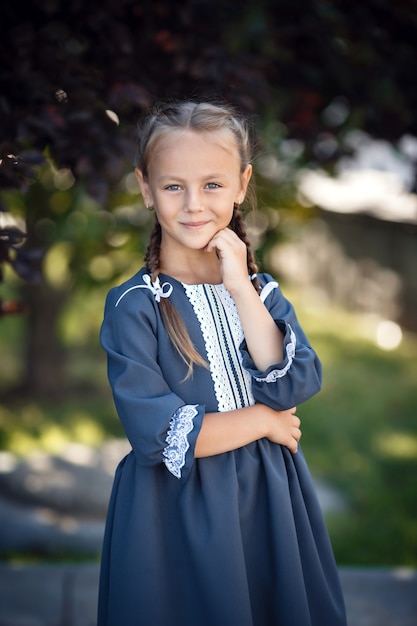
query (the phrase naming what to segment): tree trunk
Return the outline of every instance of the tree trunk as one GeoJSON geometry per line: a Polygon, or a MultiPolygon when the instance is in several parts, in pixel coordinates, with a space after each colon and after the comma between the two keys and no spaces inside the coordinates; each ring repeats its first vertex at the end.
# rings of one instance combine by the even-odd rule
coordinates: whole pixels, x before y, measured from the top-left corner
{"type": "Polygon", "coordinates": [[[66,389],[65,366],[65,352],[58,335],[58,321],[69,296],[66,291],[53,289],[45,284],[37,285],[26,285],[24,288],[29,309],[27,316],[26,365],[25,363],[24,385],[25,391],[31,395],[48,398],[60,396],[66,389]]]}

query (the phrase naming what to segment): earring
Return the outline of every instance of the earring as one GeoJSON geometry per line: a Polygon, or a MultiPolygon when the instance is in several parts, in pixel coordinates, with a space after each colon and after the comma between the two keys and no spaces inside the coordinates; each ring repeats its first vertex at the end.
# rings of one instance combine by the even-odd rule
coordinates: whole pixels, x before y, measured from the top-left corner
{"type": "Polygon", "coordinates": [[[149,211],[153,211],[154,207],[150,204],[146,203],[145,205],[147,210],[149,211]]]}

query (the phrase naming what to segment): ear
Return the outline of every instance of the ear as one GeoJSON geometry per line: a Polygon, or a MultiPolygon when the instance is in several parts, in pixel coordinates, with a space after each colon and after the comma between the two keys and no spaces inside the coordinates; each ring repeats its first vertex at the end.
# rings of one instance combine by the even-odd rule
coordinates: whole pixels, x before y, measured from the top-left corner
{"type": "Polygon", "coordinates": [[[139,183],[140,188],[143,199],[146,206],[153,206],[153,202],[152,195],[149,184],[143,174],[141,170],[135,167],[135,175],[139,183]]]}
{"type": "Polygon", "coordinates": [[[252,175],[252,165],[248,164],[245,169],[241,176],[241,187],[236,197],[236,203],[241,204],[245,198],[247,189],[250,179],[252,175]]]}

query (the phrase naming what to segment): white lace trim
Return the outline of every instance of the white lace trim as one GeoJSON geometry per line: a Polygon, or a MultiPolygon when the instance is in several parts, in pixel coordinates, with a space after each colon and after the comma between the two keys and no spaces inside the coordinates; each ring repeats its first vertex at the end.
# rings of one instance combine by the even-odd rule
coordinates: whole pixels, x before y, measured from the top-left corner
{"type": "Polygon", "coordinates": [[[235,304],[229,293],[223,285],[211,285],[205,284],[191,285],[183,284],[187,296],[194,310],[200,325],[204,341],[219,412],[228,411],[254,404],[254,400],[251,388],[251,376],[243,367],[239,347],[244,338],[243,331],[235,304]]]}
{"type": "Polygon", "coordinates": [[[164,462],[169,471],[177,478],[181,478],[181,470],[185,463],[186,454],[190,446],[187,435],[192,431],[194,426],[193,419],[198,414],[197,405],[184,405],[177,410],[170,422],[170,428],[167,434],[166,440],[167,444],[163,452],[164,462]]]}
{"type": "Polygon", "coordinates": [[[288,327],[290,331],[290,340],[286,347],[286,356],[288,360],[286,365],[281,369],[277,369],[273,370],[265,377],[258,377],[254,376],[255,380],[259,382],[273,383],[278,379],[286,375],[293,361],[295,355],[296,345],[296,336],[290,325],[288,323],[288,327]]]}

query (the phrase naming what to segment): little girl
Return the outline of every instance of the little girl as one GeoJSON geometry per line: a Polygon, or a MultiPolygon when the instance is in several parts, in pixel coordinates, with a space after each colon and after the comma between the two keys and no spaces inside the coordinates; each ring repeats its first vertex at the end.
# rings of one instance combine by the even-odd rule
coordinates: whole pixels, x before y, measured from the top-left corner
{"type": "Polygon", "coordinates": [[[252,171],[246,124],[228,107],[202,103],[183,102],[159,107],[142,123],[136,172],[145,204],[155,209],[155,222],[143,269],[107,295],[101,341],[108,357],[108,373],[117,411],[132,448],[117,469],[108,514],[102,555],[98,626],[346,626],[344,605],[333,554],[306,462],[298,447],[301,431],[294,407],[320,391],[321,365],[298,322],[293,309],[271,276],[257,273],[239,207],[247,194],[252,171]]]}

